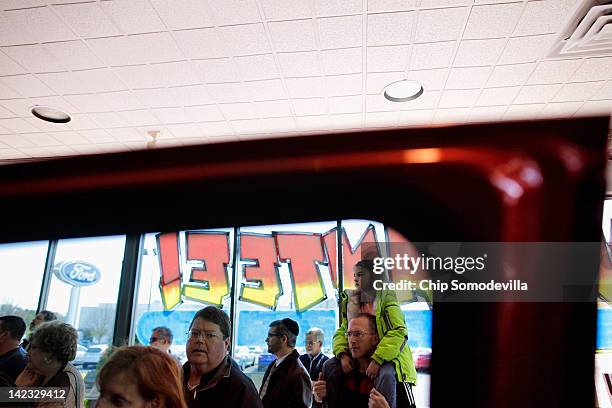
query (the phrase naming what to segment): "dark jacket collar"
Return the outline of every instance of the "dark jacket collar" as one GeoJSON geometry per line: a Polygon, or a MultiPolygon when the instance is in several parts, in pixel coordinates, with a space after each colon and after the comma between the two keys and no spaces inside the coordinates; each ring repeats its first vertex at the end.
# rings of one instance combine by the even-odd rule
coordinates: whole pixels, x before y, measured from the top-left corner
{"type": "Polygon", "coordinates": [[[185,388],[189,393],[193,393],[193,399],[195,399],[196,393],[214,387],[221,379],[230,377],[231,367],[231,360],[229,356],[230,355],[226,355],[219,368],[213,377],[205,384],[200,383],[195,389],[189,391],[188,384],[191,366],[189,362],[186,362],[183,367],[183,373],[184,375],[183,380],[185,388]]]}

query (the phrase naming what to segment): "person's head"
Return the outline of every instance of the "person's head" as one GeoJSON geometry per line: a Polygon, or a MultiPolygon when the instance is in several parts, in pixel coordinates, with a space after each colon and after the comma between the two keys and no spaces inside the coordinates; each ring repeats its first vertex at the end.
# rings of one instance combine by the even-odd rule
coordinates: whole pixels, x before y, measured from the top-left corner
{"type": "Polygon", "coordinates": [[[221,364],[228,352],[230,344],[230,323],[229,318],[225,312],[213,306],[209,306],[198,311],[195,315],[190,325],[186,347],[186,352],[188,360],[193,368],[195,368],[201,375],[209,372],[221,364]]]}
{"type": "MultiPolygon", "coordinates": [[[[5,347],[10,348],[15,348],[20,342],[25,332],[26,328],[25,322],[20,316],[0,316],[0,349],[5,347]]],[[[4,350],[2,350],[0,354],[4,354],[4,350]]]]}
{"type": "Polygon", "coordinates": [[[268,346],[268,352],[281,356],[287,354],[295,347],[298,334],[299,334],[299,324],[292,319],[286,318],[285,319],[273,321],[269,326],[266,342],[268,346]]]}
{"type": "Polygon", "coordinates": [[[172,332],[169,328],[162,326],[153,329],[150,339],[150,346],[161,350],[167,352],[169,351],[171,344],[172,346],[173,336],[172,332]]]}
{"type": "Polygon", "coordinates": [[[312,356],[318,355],[321,351],[322,346],[324,339],[324,334],[322,330],[317,327],[313,327],[306,332],[305,338],[306,348],[306,352],[312,356]]]}
{"type": "Polygon", "coordinates": [[[368,292],[374,290],[373,287],[374,275],[373,271],[374,267],[374,263],[372,259],[365,259],[356,263],[353,269],[354,281],[356,289],[368,292]]]}
{"type": "Polygon", "coordinates": [[[185,408],[186,404],[183,393],[180,368],[168,353],[149,346],[125,346],[114,351],[101,369],[97,378],[97,383],[101,394],[95,407],[100,408],[125,407],[142,408],[185,408]]]}
{"type": "Polygon", "coordinates": [[[77,349],[78,332],[71,325],[55,320],[38,325],[32,335],[30,340],[31,344],[28,352],[30,365],[34,370],[42,374],[49,375],[64,367],[67,363],[75,358],[77,349]]]}
{"type": "Polygon", "coordinates": [[[34,330],[36,326],[37,326],[42,323],[55,320],[57,319],[56,315],[52,312],[45,310],[43,310],[38,313],[30,323],[29,329],[34,330]]]}
{"type": "Polygon", "coordinates": [[[349,321],[346,335],[348,339],[350,353],[354,359],[367,358],[371,356],[375,350],[379,342],[376,326],[376,320],[374,316],[365,313],[361,313],[349,321]]]}

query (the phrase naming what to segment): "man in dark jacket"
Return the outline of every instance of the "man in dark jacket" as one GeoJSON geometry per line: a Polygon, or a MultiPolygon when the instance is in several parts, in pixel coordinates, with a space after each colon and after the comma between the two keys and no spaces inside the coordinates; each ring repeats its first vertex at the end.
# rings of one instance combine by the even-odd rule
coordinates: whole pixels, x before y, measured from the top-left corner
{"type": "Polygon", "coordinates": [[[17,377],[25,367],[27,363],[27,358],[26,351],[20,345],[20,341],[24,334],[26,328],[24,320],[20,317],[16,316],[2,316],[0,319],[0,372],[4,373],[9,380],[14,384],[17,377]]]}
{"type": "Polygon", "coordinates": [[[268,368],[264,376],[260,392],[260,396],[265,408],[310,408],[313,399],[311,379],[299,358],[299,354],[295,348],[296,340],[299,333],[299,326],[294,320],[286,318],[275,321],[270,324],[266,341],[268,345],[268,352],[275,354],[277,358],[268,368]]]}
{"type": "MultiPolygon", "coordinates": [[[[299,359],[307,370],[312,381],[317,381],[322,370],[323,364],[330,358],[323,354],[322,349],[324,338],[323,330],[317,327],[312,327],[307,332],[305,336],[306,350],[306,354],[300,355],[299,359]]],[[[313,401],[312,408],[321,408],[323,404],[313,401]]]]}
{"type": "Polygon", "coordinates": [[[262,408],[262,404],[255,387],[251,380],[241,372],[238,366],[228,354],[230,342],[230,323],[227,314],[215,307],[210,306],[198,311],[191,322],[186,347],[188,362],[183,365],[183,382],[186,399],[190,408],[206,407],[211,408],[220,407],[227,408],[231,407],[244,408],[262,408]]]}

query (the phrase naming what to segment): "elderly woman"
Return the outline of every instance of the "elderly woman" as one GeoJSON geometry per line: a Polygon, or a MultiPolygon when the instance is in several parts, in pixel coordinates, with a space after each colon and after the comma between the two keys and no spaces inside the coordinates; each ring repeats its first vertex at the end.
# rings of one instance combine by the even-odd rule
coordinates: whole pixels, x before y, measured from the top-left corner
{"type": "Polygon", "coordinates": [[[152,347],[142,346],[126,346],[118,349],[112,353],[108,360],[102,367],[97,380],[100,391],[100,395],[95,408],[131,407],[138,408],[186,408],[182,385],[182,376],[181,369],[173,358],[167,353],[152,347]]]}
{"type": "Polygon", "coordinates": [[[39,325],[32,335],[30,348],[28,353],[29,361],[22,373],[17,378],[16,383],[17,387],[60,387],[68,389],[65,402],[42,402],[32,405],[36,407],[55,407],[82,408],[84,397],[84,383],[80,372],[70,363],[76,356],[78,334],[76,330],[68,324],[58,321],[52,321],[39,325]]]}

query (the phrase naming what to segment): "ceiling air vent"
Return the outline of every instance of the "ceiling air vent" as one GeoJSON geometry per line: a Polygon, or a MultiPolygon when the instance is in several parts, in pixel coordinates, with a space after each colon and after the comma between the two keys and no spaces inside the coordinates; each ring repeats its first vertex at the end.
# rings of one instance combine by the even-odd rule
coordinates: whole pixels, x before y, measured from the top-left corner
{"type": "Polygon", "coordinates": [[[572,17],[555,42],[553,48],[548,56],[549,58],[560,57],[612,55],[612,0],[587,0],[580,3],[576,9],[572,17]]]}

